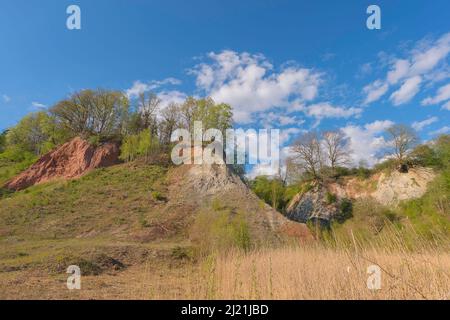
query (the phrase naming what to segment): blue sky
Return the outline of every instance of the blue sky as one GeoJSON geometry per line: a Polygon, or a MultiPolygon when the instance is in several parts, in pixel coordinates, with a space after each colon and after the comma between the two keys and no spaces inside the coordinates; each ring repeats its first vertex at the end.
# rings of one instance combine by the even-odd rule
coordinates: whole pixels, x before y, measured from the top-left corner
{"type": "Polygon", "coordinates": [[[26,113],[48,107],[77,89],[98,87],[124,90],[132,97],[139,91],[152,90],[160,94],[165,103],[179,101],[186,95],[209,96],[234,106],[238,127],[280,127],[285,144],[302,130],[342,128],[352,140],[355,161],[363,158],[373,163],[377,150],[383,145],[382,130],[393,122],[414,125],[423,139],[429,139],[441,132],[450,132],[450,69],[448,65],[450,53],[450,2],[446,0],[422,1],[279,1],[153,0],[70,0],[1,0],[0,7],[0,130],[12,126],[26,113]],[[81,7],[82,30],[66,29],[66,8],[73,3],[81,7]],[[381,7],[382,30],[366,29],[366,9],[371,3],[381,7]]]}

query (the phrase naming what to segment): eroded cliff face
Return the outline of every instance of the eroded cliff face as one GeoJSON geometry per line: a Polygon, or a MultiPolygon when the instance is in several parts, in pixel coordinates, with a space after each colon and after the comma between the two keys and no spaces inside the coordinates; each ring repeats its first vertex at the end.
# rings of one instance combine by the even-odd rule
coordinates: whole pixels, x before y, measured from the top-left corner
{"type": "Polygon", "coordinates": [[[81,176],[94,168],[106,167],[118,163],[119,147],[116,143],[106,143],[99,146],[95,147],[85,140],[77,137],[43,156],[34,164],[31,167],[9,181],[4,187],[8,189],[17,191],[22,190],[33,185],[50,181],[58,178],[67,179],[76,178],[81,176]]]}
{"type": "Polygon", "coordinates": [[[333,219],[342,216],[343,202],[360,199],[373,199],[382,204],[388,206],[394,206],[398,205],[400,201],[418,198],[424,195],[427,189],[428,183],[434,179],[435,175],[431,169],[427,168],[412,168],[406,173],[401,173],[397,171],[389,173],[379,173],[374,175],[367,179],[362,179],[354,177],[350,178],[346,178],[341,181],[337,182],[321,184],[315,184],[310,190],[296,195],[287,208],[287,215],[290,219],[301,222],[305,222],[315,219],[327,223],[333,219]]]}
{"type": "Polygon", "coordinates": [[[201,165],[183,165],[174,169],[171,174],[169,179],[171,192],[177,200],[172,200],[189,207],[200,207],[212,201],[217,200],[228,208],[232,208],[233,215],[239,212],[245,213],[245,217],[252,232],[252,237],[262,243],[266,241],[271,242],[270,239],[285,235],[302,240],[312,240],[313,238],[308,228],[305,224],[295,222],[290,220],[258,198],[229,166],[222,164],[205,164],[201,165]]]}
{"type": "Polygon", "coordinates": [[[427,189],[428,184],[436,177],[431,168],[412,168],[406,173],[402,173],[395,171],[388,173],[379,173],[365,180],[354,178],[338,183],[334,183],[329,185],[330,192],[334,193],[339,197],[343,197],[351,199],[357,199],[371,197],[381,204],[391,206],[396,206],[400,201],[418,198],[424,195],[427,189]]]}
{"type": "Polygon", "coordinates": [[[300,193],[295,196],[290,203],[287,209],[287,217],[292,220],[300,222],[306,222],[313,219],[328,222],[339,213],[337,202],[330,203],[327,199],[327,195],[328,189],[324,186],[316,183],[311,189],[303,193],[300,193]]]}

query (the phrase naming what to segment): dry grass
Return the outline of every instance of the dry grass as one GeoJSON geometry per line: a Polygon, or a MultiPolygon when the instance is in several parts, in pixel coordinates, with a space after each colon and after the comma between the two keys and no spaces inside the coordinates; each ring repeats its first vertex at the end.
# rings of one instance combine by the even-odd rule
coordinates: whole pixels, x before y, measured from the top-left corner
{"type": "Polygon", "coordinates": [[[13,272],[0,274],[0,281],[2,288],[1,298],[92,299],[450,299],[450,253],[428,251],[423,253],[391,252],[374,249],[361,251],[326,248],[322,246],[308,246],[260,250],[247,253],[235,251],[219,257],[210,256],[201,262],[174,265],[149,263],[133,267],[121,272],[104,274],[97,276],[83,276],[82,281],[82,291],[70,291],[65,288],[66,275],[50,275],[32,272],[13,272]],[[367,267],[375,263],[382,269],[380,290],[369,290],[366,285],[368,277],[367,267]]]}
{"type": "Polygon", "coordinates": [[[325,249],[309,248],[288,248],[258,251],[247,255],[236,253],[217,259],[214,283],[210,284],[213,298],[224,299],[450,299],[450,254],[418,254],[387,253],[375,250],[361,252],[325,249]],[[367,285],[367,267],[374,264],[378,265],[382,270],[381,277],[382,281],[380,290],[368,290],[367,285]]]}

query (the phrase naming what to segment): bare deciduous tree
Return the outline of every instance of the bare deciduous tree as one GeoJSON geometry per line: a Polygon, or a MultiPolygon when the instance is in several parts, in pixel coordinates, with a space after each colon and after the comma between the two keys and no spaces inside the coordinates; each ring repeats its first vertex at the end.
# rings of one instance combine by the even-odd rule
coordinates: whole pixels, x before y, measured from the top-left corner
{"type": "Polygon", "coordinates": [[[417,144],[419,140],[417,134],[412,128],[405,125],[400,124],[398,125],[394,125],[385,130],[389,138],[389,142],[390,147],[388,152],[393,156],[394,156],[399,166],[399,170],[403,172],[408,172],[408,167],[406,161],[410,151],[417,144]]]}
{"type": "Polygon", "coordinates": [[[151,92],[147,94],[143,92],[139,94],[138,106],[138,110],[141,117],[142,123],[143,128],[150,129],[152,134],[156,134],[157,130],[156,119],[156,115],[159,107],[161,103],[161,99],[155,94],[151,92]]]}
{"type": "Polygon", "coordinates": [[[305,172],[309,174],[315,179],[320,179],[320,170],[322,166],[322,153],[320,140],[318,134],[315,132],[310,132],[302,135],[294,142],[291,148],[294,155],[294,159],[298,161],[299,165],[303,168],[305,172]]]}
{"type": "Polygon", "coordinates": [[[337,166],[343,166],[349,164],[349,156],[348,139],[345,135],[340,129],[335,131],[326,131],[322,133],[324,152],[328,162],[333,172],[337,166]]]}
{"type": "Polygon", "coordinates": [[[172,133],[177,129],[180,123],[180,107],[174,103],[170,103],[166,108],[161,111],[160,134],[160,139],[163,144],[169,144],[171,137],[172,133]]]}

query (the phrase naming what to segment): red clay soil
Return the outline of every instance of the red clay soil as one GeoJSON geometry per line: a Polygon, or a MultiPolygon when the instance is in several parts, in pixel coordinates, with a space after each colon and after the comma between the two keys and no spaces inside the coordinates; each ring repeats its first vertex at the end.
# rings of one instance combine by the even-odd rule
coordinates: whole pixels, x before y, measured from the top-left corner
{"type": "Polygon", "coordinates": [[[8,189],[18,191],[36,184],[47,182],[54,179],[60,178],[67,179],[76,178],[81,176],[92,169],[110,166],[118,163],[119,147],[116,143],[106,143],[97,147],[93,146],[83,139],[77,137],[72,140],[62,145],[56,149],[44,155],[34,164],[29,168],[8,182],[4,187],[8,189]]]}

